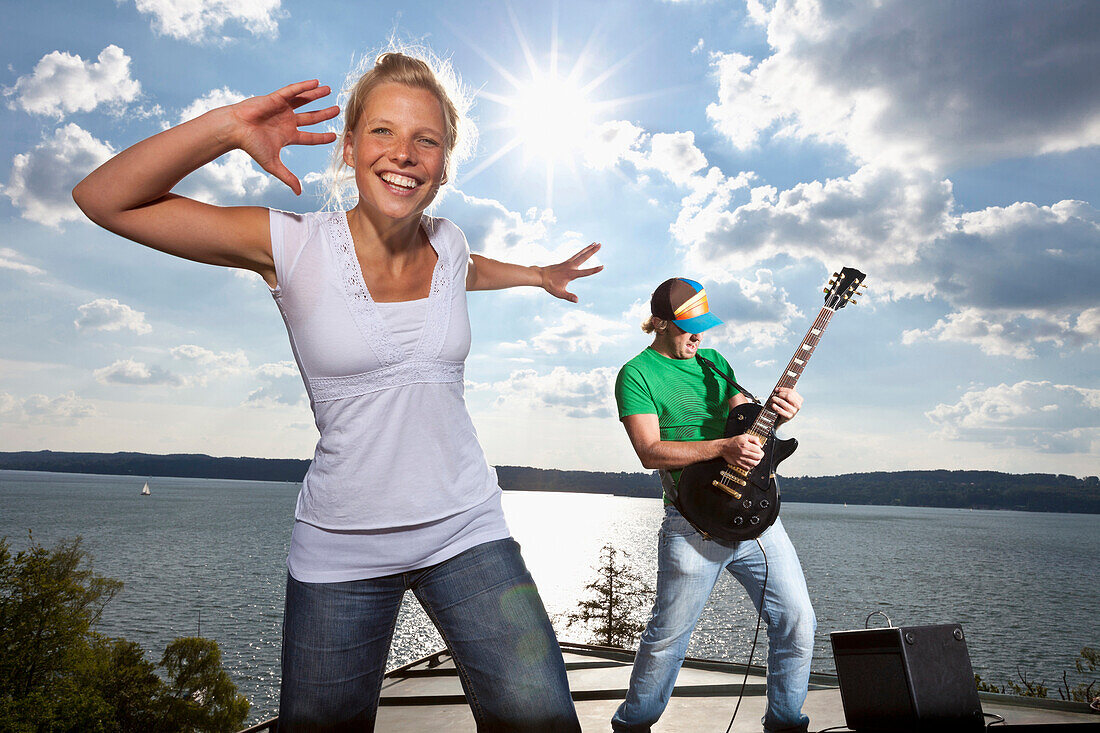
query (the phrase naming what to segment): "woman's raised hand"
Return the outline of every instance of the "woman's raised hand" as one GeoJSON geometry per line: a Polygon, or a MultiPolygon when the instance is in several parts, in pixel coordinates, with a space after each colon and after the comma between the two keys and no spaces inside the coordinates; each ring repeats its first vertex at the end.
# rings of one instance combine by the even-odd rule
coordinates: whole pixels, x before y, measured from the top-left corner
{"type": "Polygon", "coordinates": [[[602,270],[603,266],[581,269],[580,266],[600,249],[600,243],[592,243],[578,252],[567,260],[558,264],[540,268],[543,288],[554,296],[574,303],[578,302],[578,297],[565,289],[573,279],[592,275],[602,270]]]}
{"type": "Polygon", "coordinates": [[[298,108],[329,95],[332,90],[327,86],[320,86],[318,80],[308,80],[289,85],[268,95],[250,98],[230,106],[230,111],[235,122],[234,139],[236,146],[248,153],[261,167],[286,184],[298,195],[302,191],[300,181],[283,163],[280,157],[281,149],[288,145],[314,145],[331,143],[337,139],[334,132],[309,132],[298,129],[332,119],[339,114],[339,107],[333,106],[320,110],[297,112],[298,108]]]}

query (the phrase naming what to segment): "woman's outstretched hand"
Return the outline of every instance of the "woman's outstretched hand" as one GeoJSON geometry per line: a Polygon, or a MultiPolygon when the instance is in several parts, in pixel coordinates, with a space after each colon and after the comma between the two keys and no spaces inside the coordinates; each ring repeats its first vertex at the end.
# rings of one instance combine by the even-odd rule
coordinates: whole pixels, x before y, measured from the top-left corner
{"type": "Polygon", "coordinates": [[[287,145],[316,145],[334,142],[337,134],[330,132],[321,133],[304,131],[299,128],[317,124],[331,119],[339,115],[339,107],[333,106],[321,110],[297,112],[298,108],[329,95],[332,90],[327,86],[320,86],[317,79],[288,85],[268,95],[250,98],[231,106],[230,111],[238,126],[235,132],[236,146],[248,153],[262,168],[289,186],[297,196],[301,194],[300,180],[281,162],[280,150],[287,145]]]}
{"type": "Polygon", "coordinates": [[[578,252],[567,260],[558,264],[540,268],[543,288],[553,296],[575,303],[578,302],[578,297],[566,290],[570,282],[578,278],[592,275],[602,270],[603,266],[581,269],[580,266],[600,249],[601,243],[592,243],[578,252]]]}

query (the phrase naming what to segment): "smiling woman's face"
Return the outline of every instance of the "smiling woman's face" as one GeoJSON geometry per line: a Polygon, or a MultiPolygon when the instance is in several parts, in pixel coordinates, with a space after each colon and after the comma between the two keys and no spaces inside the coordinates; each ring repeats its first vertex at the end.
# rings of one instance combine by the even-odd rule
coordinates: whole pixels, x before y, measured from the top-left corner
{"type": "Polygon", "coordinates": [[[362,114],[353,133],[345,138],[343,155],[346,163],[354,169],[361,205],[387,218],[399,221],[419,216],[433,201],[444,176],[446,160],[445,122],[442,106],[433,92],[389,82],[374,89],[365,100],[362,114]]]}

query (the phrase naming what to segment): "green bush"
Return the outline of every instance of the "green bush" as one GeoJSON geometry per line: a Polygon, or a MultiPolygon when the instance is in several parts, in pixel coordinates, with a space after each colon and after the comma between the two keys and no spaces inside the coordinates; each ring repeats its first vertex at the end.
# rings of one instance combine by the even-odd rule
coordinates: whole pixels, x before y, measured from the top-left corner
{"type": "Polygon", "coordinates": [[[249,702],[239,694],[222,666],[220,650],[215,641],[199,638],[178,638],[168,645],[159,666],[164,670],[163,679],[137,643],[98,634],[95,629],[104,608],[123,589],[120,581],[95,574],[79,538],[59,543],[50,550],[32,541],[29,548],[12,555],[7,538],[1,538],[0,549],[0,733],[75,731],[94,733],[123,732],[222,732],[239,730],[248,714],[249,702]]]}

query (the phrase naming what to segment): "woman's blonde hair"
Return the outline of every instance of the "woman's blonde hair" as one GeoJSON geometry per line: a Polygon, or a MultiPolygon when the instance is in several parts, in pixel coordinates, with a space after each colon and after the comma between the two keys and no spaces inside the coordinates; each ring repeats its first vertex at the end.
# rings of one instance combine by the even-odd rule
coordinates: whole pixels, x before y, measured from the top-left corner
{"type": "Polygon", "coordinates": [[[330,207],[343,208],[346,197],[354,186],[354,177],[343,158],[344,145],[348,136],[354,133],[370,93],[382,84],[395,83],[430,92],[439,100],[443,111],[445,130],[444,150],[445,154],[444,182],[454,178],[458,163],[468,157],[476,142],[477,130],[468,114],[473,97],[462,83],[448,60],[442,59],[426,48],[403,45],[391,38],[386,50],[376,56],[369,69],[364,70],[367,65],[367,57],[363,57],[347,77],[340,98],[341,106],[344,111],[343,128],[337,131],[337,144],[334,151],[331,166],[330,189],[327,202],[330,207]]]}

